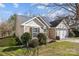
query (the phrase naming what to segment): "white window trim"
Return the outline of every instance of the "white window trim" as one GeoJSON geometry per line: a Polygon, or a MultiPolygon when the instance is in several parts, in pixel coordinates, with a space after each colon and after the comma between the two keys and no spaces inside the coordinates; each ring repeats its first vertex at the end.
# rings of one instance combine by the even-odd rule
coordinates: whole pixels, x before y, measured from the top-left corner
{"type": "Polygon", "coordinates": [[[41,30],[37,27],[32,27],[32,38],[34,38],[33,35],[33,33],[37,33],[37,35],[40,31],[41,30]],[[35,28],[39,29],[39,32],[33,32],[33,28],[35,28]]]}

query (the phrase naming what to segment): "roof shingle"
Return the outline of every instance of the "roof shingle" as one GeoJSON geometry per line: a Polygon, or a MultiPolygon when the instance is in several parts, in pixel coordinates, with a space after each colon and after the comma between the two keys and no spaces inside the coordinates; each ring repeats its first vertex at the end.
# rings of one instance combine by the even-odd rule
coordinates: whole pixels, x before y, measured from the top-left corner
{"type": "Polygon", "coordinates": [[[50,21],[51,27],[55,27],[63,20],[61,19],[59,20],[55,20],[51,22],[50,21]]]}

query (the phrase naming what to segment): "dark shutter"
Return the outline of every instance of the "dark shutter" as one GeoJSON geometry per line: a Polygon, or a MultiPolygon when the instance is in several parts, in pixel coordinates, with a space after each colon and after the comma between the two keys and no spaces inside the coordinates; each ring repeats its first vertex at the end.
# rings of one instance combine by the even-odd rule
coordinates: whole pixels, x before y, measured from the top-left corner
{"type": "Polygon", "coordinates": [[[30,27],[30,32],[32,37],[32,27],[30,27]]]}

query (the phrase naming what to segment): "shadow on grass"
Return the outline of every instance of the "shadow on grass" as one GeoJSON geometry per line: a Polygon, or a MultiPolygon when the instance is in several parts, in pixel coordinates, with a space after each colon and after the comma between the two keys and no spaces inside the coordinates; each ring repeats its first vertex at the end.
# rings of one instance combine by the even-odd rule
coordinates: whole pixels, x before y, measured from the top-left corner
{"type": "Polygon", "coordinates": [[[1,52],[6,52],[13,51],[23,48],[21,47],[10,47],[5,49],[1,52]]]}

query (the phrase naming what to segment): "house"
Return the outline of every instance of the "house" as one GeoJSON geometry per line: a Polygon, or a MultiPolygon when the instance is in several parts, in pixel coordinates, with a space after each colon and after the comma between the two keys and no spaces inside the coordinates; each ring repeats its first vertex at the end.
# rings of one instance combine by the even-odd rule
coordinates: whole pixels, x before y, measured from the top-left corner
{"type": "MultiPolygon", "coordinates": [[[[65,19],[61,19],[59,20],[55,20],[51,22],[49,23],[51,23],[51,27],[54,31],[55,34],[54,35],[55,37],[58,36],[61,38],[59,39],[64,39],[68,37],[69,33],[69,26],[67,24],[65,19]]],[[[52,34],[53,34],[53,33],[52,32],[52,34]]]]}
{"type": "Polygon", "coordinates": [[[22,37],[20,36],[25,32],[30,32],[32,35],[32,39],[35,39],[36,38],[38,33],[45,33],[46,36],[47,34],[47,38],[48,36],[47,33],[48,35],[48,30],[50,27],[48,23],[44,20],[43,19],[43,18],[38,16],[36,17],[30,17],[20,16],[21,15],[17,16],[16,25],[16,34],[18,37],[22,37]]]}
{"type": "Polygon", "coordinates": [[[47,37],[49,39],[53,39],[57,37],[55,36],[58,36],[62,39],[68,37],[68,27],[64,22],[66,21],[62,20],[58,20],[51,22],[51,23],[46,20],[49,20],[49,18],[39,16],[33,17],[24,16],[20,15],[22,16],[18,15],[17,14],[16,27],[16,34],[18,37],[22,37],[20,36],[25,32],[30,32],[32,35],[32,39],[35,39],[36,38],[38,33],[44,33],[47,37]]]}

